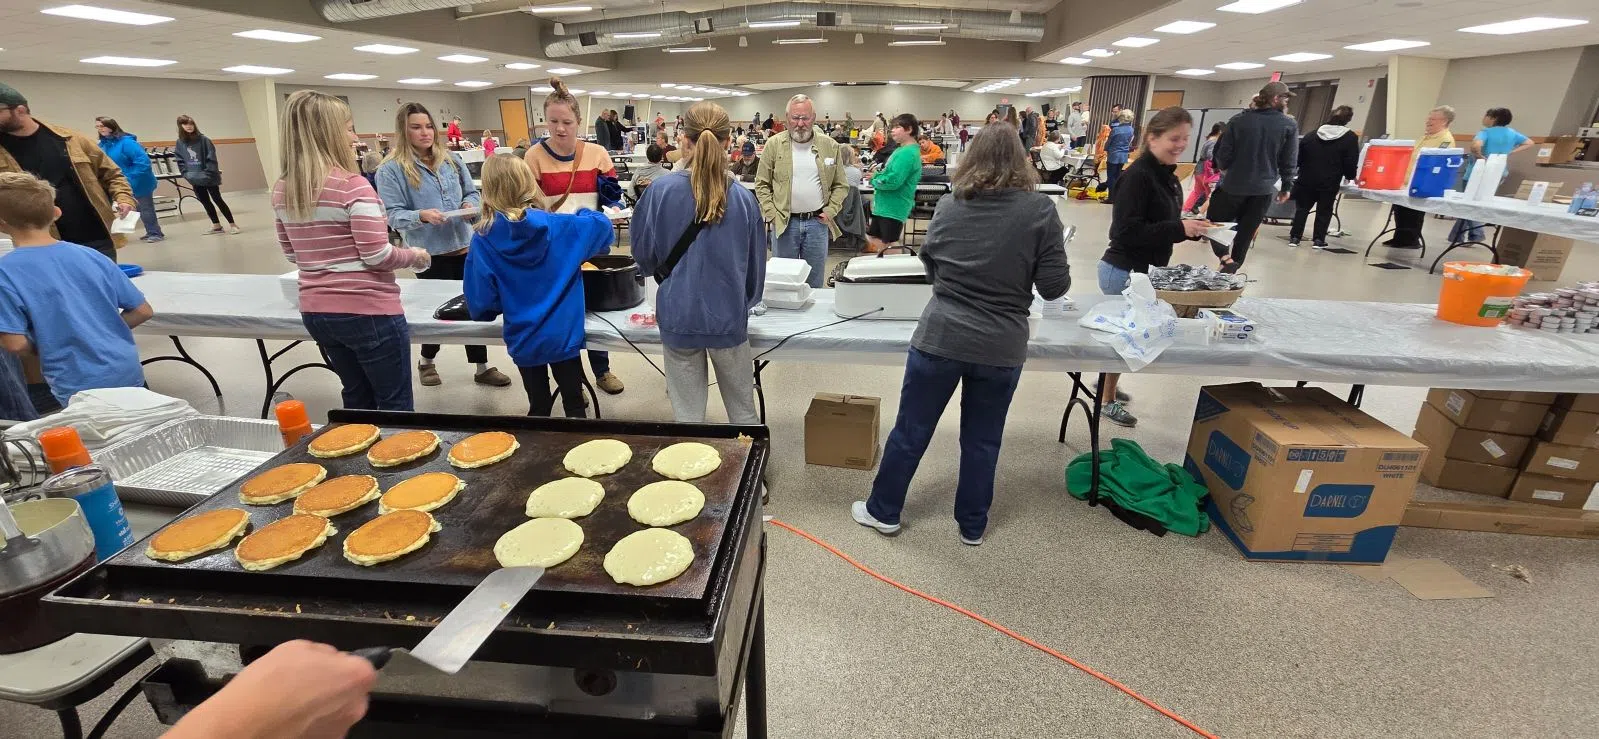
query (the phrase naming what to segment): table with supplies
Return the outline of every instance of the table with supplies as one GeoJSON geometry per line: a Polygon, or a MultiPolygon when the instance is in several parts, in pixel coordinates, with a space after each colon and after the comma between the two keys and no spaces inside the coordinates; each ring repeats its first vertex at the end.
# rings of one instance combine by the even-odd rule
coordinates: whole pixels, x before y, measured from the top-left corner
{"type": "MultiPolygon", "coordinates": [[[[1511,229],[1574,241],[1599,242],[1599,218],[1574,215],[1567,212],[1565,205],[1553,203],[1534,204],[1522,199],[1496,196],[1483,200],[1470,200],[1452,197],[1426,198],[1412,198],[1405,191],[1363,189],[1350,186],[1344,192],[1366,199],[1444,216],[1491,225],[1495,228],[1495,235],[1487,241],[1463,241],[1448,245],[1433,262],[1429,272],[1434,271],[1450,251],[1467,246],[1480,246],[1488,248],[1495,263],[1501,262],[1502,229],[1511,229]]],[[[1380,238],[1394,231],[1391,210],[1385,228],[1369,243],[1365,253],[1367,257],[1380,238]]],[[[1536,279],[1547,280],[1558,279],[1558,269],[1551,275],[1540,273],[1536,279]]],[[[1425,240],[1421,252],[1425,256],[1425,240]]]]}

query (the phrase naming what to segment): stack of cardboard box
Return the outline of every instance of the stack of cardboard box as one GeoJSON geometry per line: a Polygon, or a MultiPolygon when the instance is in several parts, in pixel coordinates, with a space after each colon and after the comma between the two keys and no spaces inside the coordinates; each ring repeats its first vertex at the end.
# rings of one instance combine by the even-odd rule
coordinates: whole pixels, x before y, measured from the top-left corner
{"type": "Polygon", "coordinates": [[[1427,444],[1434,451],[1421,471],[1421,480],[1437,487],[1568,508],[1583,508],[1599,484],[1599,395],[1576,395],[1548,393],[1435,389],[1430,391],[1417,419],[1414,438],[1427,444]]]}

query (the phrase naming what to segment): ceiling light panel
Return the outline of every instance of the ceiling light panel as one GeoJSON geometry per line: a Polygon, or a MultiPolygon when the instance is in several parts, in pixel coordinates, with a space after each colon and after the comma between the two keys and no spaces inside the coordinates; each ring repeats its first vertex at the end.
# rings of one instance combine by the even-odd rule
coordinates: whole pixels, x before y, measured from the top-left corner
{"type": "Polygon", "coordinates": [[[1462,32],[1495,35],[1507,35],[1541,31],[1577,26],[1587,24],[1588,20],[1542,17],[1531,17],[1515,20],[1458,29],[1462,32]]]}
{"type": "Polygon", "coordinates": [[[478,63],[488,61],[488,58],[484,57],[466,54],[452,54],[437,57],[437,60],[455,63],[478,63]]]}
{"type": "Polygon", "coordinates": [[[237,32],[232,35],[237,37],[286,43],[301,43],[318,40],[323,37],[307,34],[279,31],[268,29],[255,29],[250,31],[237,32]]]}
{"type": "Polygon", "coordinates": [[[398,83],[412,85],[426,85],[437,84],[443,80],[436,78],[406,78],[397,80],[398,83]]]}
{"type": "Polygon", "coordinates": [[[176,64],[176,60],[170,60],[134,57],[116,56],[98,56],[80,59],[81,63],[139,67],[158,67],[176,64]]]}
{"type": "Polygon", "coordinates": [[[1143,48],[1158,43],[1159,39],[1132,36],[1117,40],[1111,45],[1133,48],[1143,48]]]}
{"type": "Polygon", "coordinates": [[[1269,60],[1293,63],[1302,63],[1327,59],[1332,57],[1332,55],[1309,52],[1298,52],[1270,57],[1269,60]]]}
{"type": "Polygon", "coordinates": [[[1094,48],[1083,52],[1081,56],[1103,58],[1114,56],[1117,52],[1100,48],[1094,48]]]}
{"type": "Polygon", "coordinates": [[[1220,11],[1245,14],[1260,14],[1299,4],[1303,0],[1237,0],[1238,1],[1216,8],[1220,11]]]}
{"type": "Polygon", "coordinates": [[[1215,70],[1211,69],[1195,68],[1190,68],[1176,71],[1175,74],[1188,76],[1205,76],[1215,74],[1215,70]]]}
{"type": "Polygon", "coordinates": [[[1251,62],[1232,62],[1215,65],[1217,68],[1231,70],[1247,70],[1260,68],[1265,66],[1264,64],[1251,62]]]}
{"type": "Polygon", "coordinates": [[[1091,59],[1084,57],[1068,57],[1060,60],[1060,63],[1075,65],[1082,65],[1091,63],[1091,59]]]}
{"type": "Polygon", "coordinates": [[[85,20],[115,23],[127,25],[148,26],[172,21],[174,18],[166,16],[102,8],[75,4],[43,9],[39,12],[50,15],[85,20]]]}
{"type": "Polygon", "coordinates": [[[593,10],[593,6],[581,5],[553,5],[549,6],[526,8],[526,12],[533,14],[572,14],[589,12],[593,10]]]}
{"type": "Polygon", "coordinates": [[[325,75],[326,79],[349,81],[362,81],[376,79],[378,75],[355,73],[337,73],[333,74],[325,75]]]}
{"type": "Polygon", "coordinates": [[[278,75],[292,73],[293,69],[253,65],[236,65],[228,67],[222,69],[222,71],[243,74],[268,75],[278,75]]]}
{"type": "MultiPolygon", "coordinates": [[[[467,80],[454,83],[455,86],[470,88],[479,88],[491,86],[493,83],[488,81],[474,80],[467,80]]],[[[582,91],[574,90],[572,92],[575,94],[582,91]]]]}
{"type": "Polygon", "coordinates": [[[504,65],[506,69],[521,71],[525,70],[537,69],[540,65],[538,64],[522,62],[513,62],[504,65]]]}
{"type": "Polygon", "coordinates": [[[1345,46],[1344,49],[1373,52],[1384,52],[1428,46],[1430,42],[1412,40],[1394,39],[1385,40],[1345,46]]]}
{"type": "Polygon", "coordinates": [[[1157,32],[1172,34],[1190,34],[1216,27],[1215,23],[1182,20],[1173,22],[1153,29],[1157,32]]]}
{"type": "Polygon", "coordinates": [[[796,27],[802,24],[797,20],[789,20],[787,21],[765,21],[751,22],[747,24],[747,28],[756,29],[785,28],[796,27]]]}
{"type": "Polygon", "coordinates": [[[555,75],[569,75],[582,73],[582,70],[574,68],[557,67],[549,69],[548,72],[555,75]]]}
{"type": "Polygon", "coordinates": [[[919,39],[917,40],[907,40],[893,41],[888,44],[890,46],[941,46],[946,44],[942,39],[919,39]]]}
{"type": "Polygon", "coordinates": [[[416,48],[380,43],[375,43],[354,47],[354,50],[372,53],[391,55],[402,55],[418,52],[416,48]]]}

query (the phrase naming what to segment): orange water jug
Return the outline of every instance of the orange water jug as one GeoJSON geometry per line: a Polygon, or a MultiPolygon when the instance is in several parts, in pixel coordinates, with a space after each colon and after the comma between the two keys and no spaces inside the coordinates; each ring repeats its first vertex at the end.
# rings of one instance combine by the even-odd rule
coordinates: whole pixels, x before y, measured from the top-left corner
{"type": "Polygon", "coordinates": [[[1496,326],[1507,316],[1516,296],[1520,294],[1533,274],[1529,271],[1511,266],[1464,262],[1446,262],[1444,268],[1436,315],[1441,319],[1459,324],[1475,326],[1496,326]]]}
{"type": "Polygon", "coordinates": [[[1359,188],[1374,190],[1407,190],[1415,143],[1411,140],[1392,140],[1380,139],[1368,142],[1363,149],[1356,183],[1359,188]]]}

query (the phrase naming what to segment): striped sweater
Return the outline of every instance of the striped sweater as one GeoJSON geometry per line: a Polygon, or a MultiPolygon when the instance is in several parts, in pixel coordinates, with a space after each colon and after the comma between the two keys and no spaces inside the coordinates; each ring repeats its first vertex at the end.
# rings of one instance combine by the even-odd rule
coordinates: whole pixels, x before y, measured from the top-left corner
{"type": "Polygon", "coordinates": [[[416,258],[413,250],[389,244],[383,206],[372,186],[360,175],[334,168],[319,194],[312,219],[301,222],[290,217],[284,200],[284,182],[279,181],[271,192],[278,240],[286,258],[299,267],[299,301],[301,313],[326,313],[372,315],[402,315],[403,311],[394,270],[412,266],[416,258]]]}
{"type": "Polygon", "coordinates": [[[557,212],[569,214],[583,207],[595,209],[601,206],[619,204],[601,195],[601,179],[607,178],[614,183],[617,177],[615,166],[603,146],[579,141],[577,150],[572,157],[557,156],[544,141],[528,149],[525,159],[551,207],[559,202],[561,206],[549,208],[557,212]]]}

